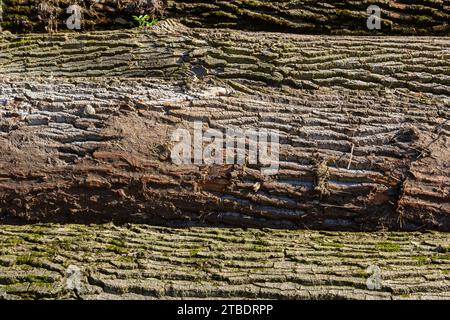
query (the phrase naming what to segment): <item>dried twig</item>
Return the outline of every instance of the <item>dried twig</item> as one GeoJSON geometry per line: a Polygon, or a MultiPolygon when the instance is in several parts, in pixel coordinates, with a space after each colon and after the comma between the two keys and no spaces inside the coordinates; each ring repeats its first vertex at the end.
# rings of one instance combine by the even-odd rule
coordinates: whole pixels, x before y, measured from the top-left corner
{"type": "Polygon", "coordinates": [[[350,169],[353,157],[354,147],[355,146],[353,142],[351,145],[351,149],[349,162],[347,168],[348,169],[350,169]]]}

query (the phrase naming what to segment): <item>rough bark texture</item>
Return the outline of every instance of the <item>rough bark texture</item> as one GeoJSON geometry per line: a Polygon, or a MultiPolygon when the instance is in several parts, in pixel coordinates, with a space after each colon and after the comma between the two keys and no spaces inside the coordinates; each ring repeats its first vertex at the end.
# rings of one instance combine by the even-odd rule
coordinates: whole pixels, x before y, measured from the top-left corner
{"type": "Polygon", "coordinates": [[[81,0],[77,1],[67,0],[3,0],[3,20],[0,24],[3,29],[18,32],[36,32],[40,31],[55,32],[59,29],[66,30],[68,29],[66,22],[74,13],[72,5],[76,5],[83,10],[81,12],[82,18],[82,29],[130,28],[137,24],[133,19],[133,15],[142,15],[146,14],[155,18],[162,14],[165,4],[160,0],[146,1],[148,0],[81,0]]]}
{"type": "Polygon", "coordinates": [[[376,0],[342,1],[330,0],[324,1],[306,0],[298,1],[274,0],[230,1],[193,0],[175,1],[118,0],[103,0],[96,2],[92,0],[51,0],[39,1],[3,0],[4,5],[3,14],[4,18],[0,25],[7,30],[27,32],[66,30],[65,22],[70,15],[65,9],[77,2],[83,9],[83,28],[88,30],[110,28],[127,28],[134,25],[132,16],[147,13],[155,17],[178,18],[191,27],[229,27],[242,29],[323,34],[375,34],[368,29],[366,23],[369,16],[366,9],[371,5],[378,5],[382,10],[382,28],[374,33],[383,34],[435,35],[445,35],[449,34],[450,9],[449,0],[376,0]]]}
{"type": "Polygon", "coordinates": [[[435,233],[426,234],[414,233],[351,233],[274,230],[211,229],[207,228],[183,229],[172,229],[133,225],[119,227],[111,225],[83,226],[78,225],[37,225],[17,227],[0,226],[0,298],[9,299],[25,298],[106,299],[245,298],[284,299],[450,299],[450,235],[435,233]],[[367,283],[380,283],[376,289],[368,290],[367,283]],[[380,282],[370,280],[378,276],[373,272],[379,267],[380,282]]]}
{"type": "Polygon", "coordinates": [[[184,0],[180,1],[168,1],[167,11],[170,17],[180,18],[183,23],[193,27],[228,27],[241,29],[323,34],[372,34],[375,32],[368,30],[366,22],[369,16],[366,9],[371,5],[376,5],[381,8],[382,28],[374,33],[391,34],[407,34],[412,35],[421,34],[426,35],[449,34],[450,8],[450,1],[378,0],[374,1],[370,0],[355,1],[347,0],[342,1],[330,0],[323,1],[309,0],[294,1],[278,0],[249,0],[235,1],[184,0]]]}
{"type": "Polygon", "coordinates": [[[111,221],[145,222],[167,225],[217,225],[370,230],[383,228],[411,230],[424,229],[450,230],[449,74],[450,38],[404,38],[323,37],[270,34],[220,30],[188,29],[172,21],[165,21],[148,32],[104,32],[100,33],[15,36],[2,34],[0,60],[0,102],[0,193],[1,221],[8,222],[52,221],[92,222],[111,221]],[[276,176],[263,176],[258,165],[191,166],[176,166],[169,159],[171,133],[178,128],[191,128],[193,120],[201,120],[208,128],[223,129],[231,127],[279,129],[281,133],[280,170],[276,176]]]}

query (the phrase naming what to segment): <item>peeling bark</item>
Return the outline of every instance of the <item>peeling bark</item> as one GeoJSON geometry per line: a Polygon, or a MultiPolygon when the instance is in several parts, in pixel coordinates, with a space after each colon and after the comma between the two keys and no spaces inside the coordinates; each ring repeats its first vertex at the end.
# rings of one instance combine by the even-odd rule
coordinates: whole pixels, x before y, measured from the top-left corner
{"type": "Polygon", "coordinates": [[[281,39],[278,34],[219,30],[189,29],[173,21],[165,21],[148,32],[112,32],[19,36],[5,35],[1,36],[0,71],[3,75],[0,81],[0,153],[0,216],[2,222],[56,221],[61,222],[142,222],[172,226],[196,225],[361,230],[390,229],[414,230],[425,229],[450,230],[449,171],[449,38],[404,38],[325,37],[286,35],[281,39]],[[202,121],[206,127],[222,130],[232,127],[277,129],[281,132],[280,171],[276,176],[262,176],[259,165],[176,166],[170,159],[171,135],[176,128],[192,129],[193,120],[202,121]]]}

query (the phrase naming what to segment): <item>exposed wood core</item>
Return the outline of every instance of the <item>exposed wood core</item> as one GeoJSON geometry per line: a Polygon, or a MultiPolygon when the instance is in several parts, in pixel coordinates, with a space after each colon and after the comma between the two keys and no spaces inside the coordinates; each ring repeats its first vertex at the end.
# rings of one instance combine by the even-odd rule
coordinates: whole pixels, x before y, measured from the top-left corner
{"type": "MultiPolygon", "coordinates": [[[[449,35],[450,5],[448,0],[385,0],[369,1],[365,0],[351,1],[347,0],[343,1],[329,0],[324,1],[306,0],[299,1],[285,0],[220,1],[202,0],[179,0],[175,1],[151,0],[83,0],[75,2],[82,8],[83,21],[81,26],[85,30],[114,29],[131,28],[134,24],[132,15],[148,14],[153,17],[178,18],[190,27],[227,27],[250,30],[278,31],[285,32],[323,34],[381,34],[426,35],[449,35]],[[372,12],[367,10],[370,5],[377,5],[381,11],[381,30],[368,30],[367,21],[372,12]]],[[[66,22],[73,12],[66,9],[75,3],[71,0],[27,0],[3,0],[3,20],[0,25],[3,29],[18,32],[30,32],[67,30],[66,22]]]]}
{"type": "Polygon", "coordinates": [[[450,299],[450,235],[437,233],[351,233],[275,230],[194,228],[190,229],[173,229],[134,225],[118,227],[110,225],[37,225],[17,227],[0,226],[0,298],[56,299],[173,299],[188,298],[237,299],[450,299]]]}
{"type": "Polygon", "coordinates": [[[319,37],[260,33],[186,28],[176,22],[166,21],[148,32],[110,32],[22,36],[2,35],[0,39],[0,117],[0,217],[3,222],[57,221],[62,222],[144,222],[174,226],[215,225],[359,230],[390,229],[413,230],[429,229],[450,230],[450,154],[449,150],[450,38],[319,37]],[[260,165],[174,165],[170,158],[171,134],[178,128],[192,129],[194,120],[203,122],[204,127],[222,130],[232,127],[277,129],[280,133],[280,171],[274,176],[261,175],[260,165]]]}

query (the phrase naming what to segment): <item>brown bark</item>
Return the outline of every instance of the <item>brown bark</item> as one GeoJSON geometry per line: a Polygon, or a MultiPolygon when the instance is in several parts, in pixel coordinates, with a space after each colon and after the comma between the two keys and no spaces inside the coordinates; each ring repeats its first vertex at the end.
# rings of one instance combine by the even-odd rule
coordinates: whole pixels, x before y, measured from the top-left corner
{"type": "Polygon", "coordinates": [[[413,1],[409,0],[371,1],[352,1],[348,0],[340,1],[333,0],[319,1],[313,0],[293,1],[273,0],[240,1],[177,0],[168,2],[166,10],[171,18],[180,18],[182,22],[192,27],[228,27],[241,29],[320,34],[374,34],[449,35],[450,7],[449,1],[413,1]],[[366,23],[369,16],[366,9],[371,5],[377,5],[381,10],[381,17],[382,21],[381,30],[368,30],[366,23]]]}
{"type": "Polygon", "coordinates": [[[103,0],[96,2],[89,0],[74,1],[70,0],[21,1],[13,0],[3,0],[4,5],[3,14],[4,18],[0,25],[3,29],[18,32],[29,32],[67,30],[65,22],[70,15],[66,11],[69,6],[76,3],[83,8],[83,30],[116,29],[129,28],[135,25],[131,16],[145,14],[160,18],[178,18],[190,27],[228,27],[249,30],[257,30],[320,34],[367,34],[440,35],[449,35],[450,8],[448,1],[399,0],[381,1],[351,1],[347,0],[341,1],[331,0],[323,1],[307,0],[299,1],[271,0],[243,1],[179,0],[175,1],[117,0],[103,0]],[[367,9],[371,5],[377,5],[381,10],[382,25],[380,30],[368,30],[366,23],[369,16],[367,9]]]}
{"type": "Polygon", "coordinates": [[[419,229],[450,230],[449,179],[449,38],[388,38],[285,36],[281,39],[278,34],[254,34],[235,31],[189,29],[168,20],[148,32],[109,32],[85,34],[2,36],[0,44],[1,99],[0,152],[0,201],[2,222],[60,221],[89,222],[111,221],[146,222],[167,225],[217,225],[370,230],[382,228],[412,230],[419,229]],[[175,165],[169,158],[171,132],[178,128],[191,128],[193,120],[200,120],[208,127],[221,130],[229,127],[278,129],[281,133],[280,170],[276,176],[262,176],[259,166],[222,165],[218,166],[175,165]]]}

